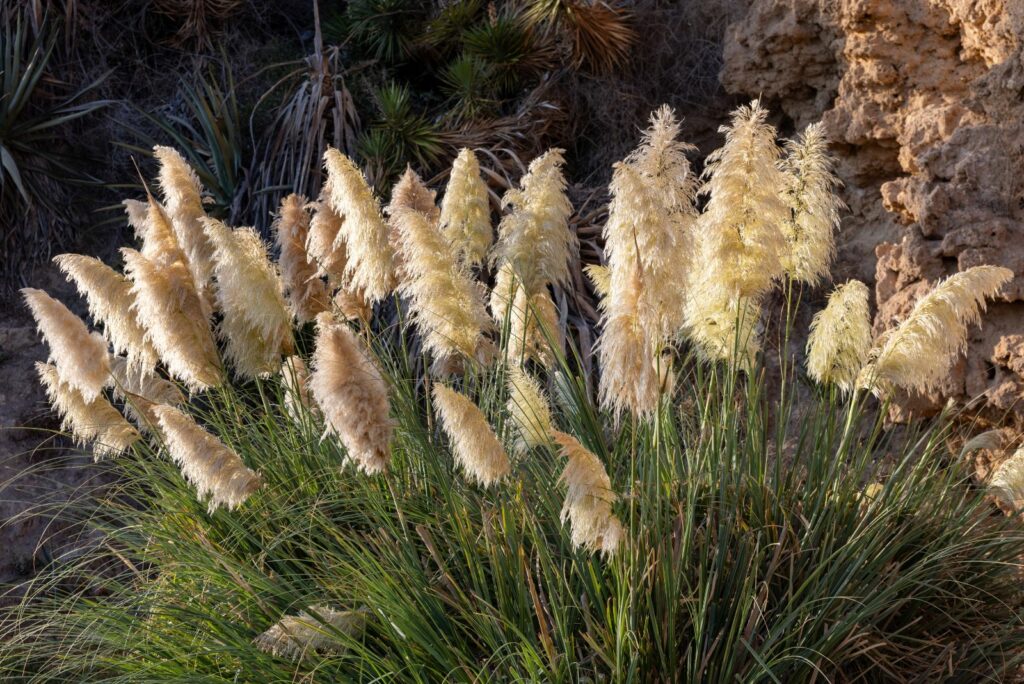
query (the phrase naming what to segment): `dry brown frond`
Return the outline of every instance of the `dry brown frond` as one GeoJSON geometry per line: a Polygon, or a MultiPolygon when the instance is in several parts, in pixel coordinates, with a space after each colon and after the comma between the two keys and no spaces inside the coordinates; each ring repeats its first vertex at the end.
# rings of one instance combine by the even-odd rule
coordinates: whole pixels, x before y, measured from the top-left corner
{"type": "Polygon", "coordinates": [[[278,657],[284,657],[296,660],[309,652],[330,653],[339,652],[337,640],[332,637],[332,632],[340,632],[349,636],[354,636],[363,629],[367,616],[365,610],[347,611],[338,611],[326,606],[316,605],[294,616],[285,616],[254,639],[254,644],[261,650],[278,657]]]}
{"type": "Polygon", "coordinates": [[[591,552],[600,551],[605,557],[614,554],[624,537],[624,532],[621,523],[612,511],[612,505],[617,497],[611,487],[610,479],[600,459],[584,447],[572,436],[556,430],[550,434],[560,449],[560,454],[569,460],[559,479],[559,484],[565,484],[567,492],[561,515],[563,524],[569,520],[573,545],[591,552]]]}
{"type": "Polygon", "coordinates": [[[478,160],[472,150],[463,147],[453,163],[449,180],[441,206],[440,221],[441,230],[461,261],[469,266],[479,266],[483,264],[493,241],[490,205],[487,186],[481,177],[478,160]]]}
{"type": "Polygon", "coordinates": [[[313,372],[309,385],[313,397],[323,412],[327,425],[326,434],[335,434],[340,438],[347,451],[348,458],[367,474],[381,473],[390,461],[390,444],[392,425],[386,382],[348,325],[336,323],[327,312],[316,317],[318,330],[313,361],[313,372]]]}
{"type": "Polygon", "coordinates": [[[830,295],[825,309],[816,314],[811,324],[807,344],[807,367],[809,375],[820,383],[833,383],[843,391],[850,391],[853,387],[858,373],[867,361],[872,339],[867,286],[859,281],[851,280],[835,289],[830,295]]]}
{"type": "Polygon", "coordinates": [[[333,148],[325,153],[325,163],[329,179],[328,187],[330,191],[329,201],[334,211],[344,219],[334,245],[341,239],[345,242],[348,260],[346,270],[350,285],[363,291],[369,300],[378,301],[386,297],[394,289],[396,282],[394,249],[389,240],[389,230],[381,215],[380,207],[362,173],[352,160],[333,148]]]}
{"type": "Polygon", "coordinates": [[[782,256],[783,268],[793,279],[815,285],[828,275],[835,251],[834,234],[839,224],[839,213],[845,206],[835,193],[840,183],[833,171],[823,124],[816,123],[808,126],[798,140],[786,142],[786,156],[782,162],[786,185],[785,198],[791,214],[783,226],[783,232],[788,245],[782,256]]]}
{"type": "Polygon", "coordinates": [[[74,386],[64,380],[57,367],[51,364],[37,363],[36,368],[49,400],[62,418],[62,429],[69,430],[77,443],[83,446],[91,443],[95,460],[123,452],[140,438],[139,434],[107,400],[101,393],[89,400],[74,386]]]}
{"type": "Polygon", "coordinates": [[[222,379],[220,359],[215,341],[202,305],[193,285],[192,277],[186,266],[180,260],[164,268],[134,250],[122,248],[127,276],[132,282],[136,313],[155,349],[171,375],[185,383],[191,391],[199,391],[220,384],[222,379]]]}
{"type": "Polygon", "coordinates": [[[433,390],[433,397],[442,428],[449,437],[456,460],[467,477],[485,487],[489,487],[507,476],[511,469],[509,460],[501,444],[491,428],[484,413],[468,398],[437,382],[433,390]]]}
{"type": "Polygon", "coordinates": [[[155,405],[152,410],[157,419],[171,457],[179,467],[186,480],[196,487],[197,497],[201,500],[210,495],[208,509],[210,514],[223,505],[230,510],[238,507],[262,485],[260,476],[247,467],[239,456],[216,437],[202,428],[188,415],[176,408],[165,405],[155,405]]]}
{"type": "Polygon", "coordinates": [[[103,324],[105,336],[117,354],[126,354],[129,366],[135,370],[147,373],[152,371],[157,361],[156,351],[148,339],[134,309],[135,298],[128,280],[98,259],[78,254],[63,254],[53,259],[59,268],[76,286],[80,294],[86,297],[90,312],[95,320],[103,324]]]}
{"type": "Polygon", "coordinates": [[[110,372],[108,346],[101,334],[94,332],[90,333],[85,323],[60,302],[41,290],[25,287],[21,292],[36,321],[38,329],[49,347],[51,360],[59,372],[62,382],[77,390],[87,403],[95,401],[109,381],[110,372]]]}
{"type": "Polygon", "coordinates": [[[567,33],[571,41],[574,67],[578,68],[585,64],[598,72],[605,73],[616,70],[628,61],[631,48],[636,39],[636,32],[630,27],[629,15],[622,9],[610,6],[602,2],[588,2],[584,0],[527,0],[523,16],[530,25],[545,27],[549,29],[559,28],[567,33]]]}
{"type": "Polygon", "coordinates": [[[223,317],[218,330],[226,345],[226,354],[242,377],[264,376],[277,371],[280,365],[282,353],[289,353],[292,346],[291,317],[283,296],[281,282],[273,265],[268,258],[266,247],[259,235],[251,228],[229,229],[222,223],[213,219],[204,219],[205,228],[212,247],[217,301],[223,317]]]}
{"type": "Polygon", "coordinates": [[[1013,271],[1002,267],[985,265],[971,268],[953,275],[942,281],[930,292],[919,300],[907,318],[881,340],[871,354],[872,359],[861,371],[857,380],[857,386],[884,393],[894,386],[913,391],[926,392],[939,386],[946,377],[956,355],[964,351],[969,326],[979,322],[987,297],[994,297],[1013,276],[1013,271]]]}
{"type": "Polygon", "coordinates": [[[328,310],[330,306],[330,298],[325,285],[317,275],[317,265],[306,252],[306,245],[310,230],[310,216],[305,206],[306,199],[294,193],[284,198],[272,227],[280,254],[278,264],[292,314],[302,323],[311,321],[318,314],[328,310]]]}

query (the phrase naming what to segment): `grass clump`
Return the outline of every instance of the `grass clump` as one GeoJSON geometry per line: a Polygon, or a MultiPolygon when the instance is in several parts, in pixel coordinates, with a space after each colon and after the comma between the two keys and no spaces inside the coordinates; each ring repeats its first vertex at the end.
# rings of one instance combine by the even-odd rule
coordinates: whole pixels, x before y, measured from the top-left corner
{"type": "MultiPolygon", "coordinates": [[[[9,681],[775,681],[976,681],[1001,678],[1016,668],[1024,642],[1017,576],[1024,540],[1017,519],[998,515],[945,444],[955,431],[952,412],[905,429],[888,429],[876,400],[905,385],[902,373],[885,373],[900,339],[927,348],[937,324],[960,336],[1007,275],[995,268],[945,282],[912,313],[905,331],[873,341],[868,352],[832,354],[846,325],[862,330],[863,307],[848,307],[817,326],[814,384],[794,401],[804,377],[783,343],[792,332],[798,287],[785,269],[784,225],[745,203],[719,203],[702,215],[692,203],[697,182],[681,161],[670,175],[653,162],[658,149],[676,154],[671,112],[662,110],[637,153],[617,172],[618,186],[658,183],[681,219],[650,222],[623,192],[605,234],[611,246],[603,326],[621,331],[621,342],[600,348],[602,366],[626,374],[598,392],[571,331],[558,326],[561,272],[574,250],[557,151],[542,158],[510,196],[490,262],[497,273],[466,263],[457,230],[446,256],[441,211],[397,204],[385,219],[359,170],[338,152],[329,152],[326,185],[311,222],[343,221],[319,270],[334,298],[328,311],[282,335],[260,335],[266,297],[215,297],[211,314],[190,317],[197,335],[216,325],[221,344],[256,343],[275,368],[258,372],[223,351],[212,377],[178,408],[114,373],[112,399],[135,417],[154,416],[121,455],[99,463],[114,476],[74,510],[93,543],[77,555],[65,554],[21,589],[26,595],[1,618],[0,674],[9,681]],[[628,250],[675,243],[659,231],[680,231],[715,262],[692,264],[674,281],[648,277],[669,264],[628,250]],[[470,302],[490,302],[494,323],[438,318],[456,280],[470,302]],[[608,387],[628,387],[627,367],[652,380],[641,400],[615,400],[608,387]],[[442,344],[446,331],[469,326],[473,345],[442,344]],[[710,298],[700,285],[705,273],[731,269],[710,298]],[[346,319],[341,305],[355,296],[374,313],[346,319]],[[726,325],[731,344],[705,344],[716,321],[726,325]],[[782,287],[783,315],[771,315],[765,292],[782,287]],[[749,266],[768,243],[774,251],[769,269],[749,266]],[[537,302],[550,302],[554,317],[538,315],[537,302]],[[548,249],[531,255],[529,233],[548,249]]],[[[248,277],[225,268],[226,250],[214,250],[208,268],[189,268],[180,249],[163,252],[179,292],[197,292],[188,273],[212,272],[217,294],[236,283],[277,277],[261,254],[248,277]]],[[[780,152],[756,105],[738,113],[731,141],[755,139],[766,158],[747,162],[761,169],[780,152]]],[[[828,173],[795,185],[781,163],[771,211],[799,186],[819,198],[834,186],[828,173]]],[[[727,145],[703,192],[734,192],[738,148],[727,145]]],[[[798,206],[826,213],[800,222],[828,252],[834,205],[805,199],[798,206]]],[[[190,381],[182,358],[162,359],[153,379],[190,381]]],[[[179,314],[174,307],[138,316],[145,325],[179,314]]],[[[942,369],[957,345],[945,340],[932,361],[942,369]]],[[[190,215],[212,236],[226,228],[190,215]]],[[[474,191],[464,177],[447,192],[474,191]]]]}

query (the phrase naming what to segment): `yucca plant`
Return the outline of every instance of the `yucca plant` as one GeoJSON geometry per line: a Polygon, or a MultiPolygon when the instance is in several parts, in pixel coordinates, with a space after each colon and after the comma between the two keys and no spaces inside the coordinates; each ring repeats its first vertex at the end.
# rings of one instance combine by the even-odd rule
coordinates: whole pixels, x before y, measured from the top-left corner
{"type": "Polygon", "coordinates": [[[422,168],[430,168],[440,157],[442,151],[439,126],[413,109],[410,90],[404,85],[391,82],[374,92],[374,100],[377,107],[377,117],[369,127],[359,147],[362,156],[371,167],[378,168],[381,175],[375,177],[376,182],[388,183],[405,163],[413,162],[422,168]]]}
{"type": "Polygon", "coordinates": [[[403,62],[413,54],[422,29],[428,18],[427,4],[414,0],[353,0],[348,3],[346,21],[350,35],[362,43],[371,54],[389,64],[403,62]]]}
{"type": "MultiPolygon", "coordinates": [[[[894,370],[906,352],[931,384],[945,367],[985,302],[1013,274],[996,267],[973,268],[938,285],[893,333],[851,353],[846,342],[864,327],[856,286],[833,298],[814,326],[811,374],[820,380],[797,406],[793,362],[767,364],[760,346],[745,343],[739,303],[761,316],[750,275],[728,279],[715,300],[696,287],[703,263],[676,264],[681,240],[747,225],[770,231],[743,203],[727,204],[744,151],[775,162],[778,150],[749,148],[768,135],[756,104],[738,112],[704,184],[716,204],[701,215],[693,204],[698,182],[688,167],[672,111],[660,109],[636,152],[617,166],[608,223],[609,270],[594,273],[603,295],[600,396],[572,337],[543,312],[556,283],[566,287],[574,246],[559,150],[542,155],[508,194],[492,256],[500,280],[490,295],[492,322],[483,308],[488,293],[471,268],[481,232],[475,158],[466,150],[439,210],[433,192],[408,170],[383,211],[357,166],[335,149],[326,154],[327,180],[310,219],[308,246],[335,304],[317,314],[314,329],[287,326],[275,269],[251,232],[202,221],[214,247],[208,269],[183,263],[197,252],[174,248],[184,222],[171,208],[168,233],[155,216],[128,276],[135,299],[115,310],[138,318],[160,354],[159,374],[129,388],[101,338],[41,291],[25,292],[54,358],[39,371],[70,431],[99,455],[122,454],[98,465],[116,475],[74,510],[94,544],[71,554],[59,552],[0,623],[0,672],[8,681],[441,681],[977,681],[1010,677],[1024,652],[1019,574],[1024,538],[1018,518],[999,516],[946,442],[956,431],[952,409],[930,422],[891,431],[884,422],[885,396],[915,380],[894,370]],[[211,272],[224,350],[216,359],[179,341],[214,339],[205,316],[180,317],[183,302],[198,299],[193,273],[211,272]],[[613,397],[604,376],[632,365],[638,382],[653,371],[652,404],[642,392],[613,397]],[[398,315],[347,317],[343,305],[354,297],[398,315]],[[711,323],[727,325],[735,341],[723,349],[706,332],[711,323]],[[193,399],[159,391],[173,376],[194,389],[193,399]],[[633,334],[604,338],[623,318],[634,323],[633,334]],[[686,306],[670,289],[683,285],[701,304],[686,306]],[[174,272],[176,290],[161,298],[157,286],[174,272]],[[136,430],[117,409],[132,409],[136,430]],[[163,263],[151,277],[141,265],[163,263]],[[209,366],[207,380],[188,376],[209,366]]],[[[723,274],[753,258],[741,232],[735,262],[715,238],[705,248],[723,274]]],[[[1005,498],[1021,488],[1018,468],[1003,468],[993,486],[1005,498]]],[[[291,197],[281,208],[281,224],[304,223],[291,197]]],[[[764,291],[787,283],[784,269],[764,273],[764,291]]],[[[834,187],[826,174],[801,191],[813,195],[834,187]]],[[[803,221],[830,241],[834,224],[803,221]]]]}
{"type": "Polygon", "coordinates": [[[572,47],[574,66],[578,67],[585,65],[594,70],[604,72],[613,71],[627,61],[631,45],[636,39],[636,33],[630,25],[628,14],[622,10],[599,0],[526,0],[523,18],[531,26],[544,30],[563,34],[572,47]]]}
{"type": "Polygon", "coordinates": [[[68,205],[69,183],[89,182],[90,178],[61,139],[70,123],[103,107],[104,101],[87,99],[102,78],[74,91],[55,79],[48,71],[60,34],[52,22],[42,21],[37,32],[31,30],[27,19],[18,11],[6,8],[3,13],[3,29],[0,35],[0,89],[0,220],[5,225],[0,237],[0,281],[5,292],[14,279],[25,273],[25,266],[44,258],[72,232],[76,220],[68,205]]]}

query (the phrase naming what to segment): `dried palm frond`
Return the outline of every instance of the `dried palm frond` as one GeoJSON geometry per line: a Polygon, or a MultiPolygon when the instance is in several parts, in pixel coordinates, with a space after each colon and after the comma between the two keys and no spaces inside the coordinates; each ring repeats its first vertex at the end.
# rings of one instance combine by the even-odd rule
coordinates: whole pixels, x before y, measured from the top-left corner
{"type": "Polygon", "coordinates": [[[783,232],[788,245],[782,256],[783,268],[793,279],[815,285],[828,274],[835,251],[834,233],[839,224],[839,214],[845,205],[835,194],[840,182],[834,174],[822,123],[810,124],[797,140],[786,142],[786,157],[781,161],[786,183],[785,199],[789,207],[790,215],[783,225],[783,232]]]}
{"type": "Polygon", "coordinates": [[[57,367],[51,364],[37,363],[36,368],[48,398],[61,417],[62,429],[69,430],[79,445],[91,444],[94,459],[98,461],[101,457],[119,454],[127,449],[140,438],[139,434],[110,403],[101,393],[89,400],[74,386],[64,380],[57,367]]]}
{"type": "Polygon", "coordinates": [[[857,377],[858,386],[883,393],[897,387],[913,391],[926,392],[939,386],[946,377],[956,355],[964,351],[969,326],[979,322],[987,298],[995,296],[1014,275],[1012,271],[1002,267],[986,265],[973,267],[953,275],[940,282],[933,290],[919,300],[907,318],[882,338],[871,352],[871,359],[857,377]]]}
{"type": "Polygon", "coordinates": [[[557,431],[552,431],[551,436],[560,449],[560,454],[569,460],[559,479],[559,484],[563,484],[568,488],[561,514],[562,522],[569,521],[573,546],[593,552],[600,551],[605,557],[615,553],[625,534],[621,523],[612,511],[612,505],[617,497],[611,487],[610,478],[598,457],[584,447],[573,436],[557,431]]]}
{"type": "Polygon", "coordinates": [[[364,348],[347,325],[336,323],[328,312],[317,316],[317,335],[313,363],[313,371],[309,385],[312,396],[323,412],[327,425],[325,435],[334,434],[340,438],[347,451],[347,457],[368,474],[376,474],[384,471],[391,458],[390,446],[392,424],[386,383],[364,348]]]}
{"type": "Polygon", "coordinates": [[[318,267],[307,252],[306,245],[310,227],[310,215],[306,208],[306,199],[293,193],[283,199],[272,228],[280,255],[278,265],[292,315],[301,323],[312,321],[316,315],[329,309],[330,298],[324,283],[317,275],[318,267]]]}
{"type": "Polygon", "coordinates": [[[867,361],[872,339],[867,287],[859,281],[851,280],[835,289],[829,296],[827,307],[813,317],[807,343],[807,367],[809,375],[820,383],[833,383],[846,392],[853,388],[858,373],[867,361]]]}
{"type": "Polygon", "coordinates": [[[75,283],[80,294],[85,296],[93,319],[103,324],[104,334],[116,354],[126,354],[129,366],[136,371],[147,373],[152,371],[157,361],[156,351],[148,339],[134,309],[135,298],[129,280],[98,259],[78,254],[64,254],[53,259],[60,270],[75,283]]]}
{"type": "Polygon", "coordinates": [[[348,636],[355,636],[365,625],[367,615],[365,610],[340,611],[321,605],[315,605],[295,616],[289,615],[285,616],[254,639],[254,644],[261,650],[279,657],[298,659],[308,652],[335,653],[339,651],[338,641],[331,632],[339,632],[348,636]]]}
{"type": "Polygon", "coordinates": [[[179,27],[174,37],[174,42],[181,43],[195,41],[208,46],[222,25],[239,11],[245,4],[245,0],[154,0],[153,7],[156,12],[166,16],[179,23],[179,27]]]}
{"type": "Polygon", "coordinates": [[[85,323],[60,302],[39,289],[23,288],[21,292],[50,351],[50,358],[59,372],[62,382],[79,392],[85,402],[90,403],[97,399],[110,378],[109,354],[106,340],[98,333],[89,331],[85,323]]]}
{"type": "Polygon", "coordinates": [[[208,511],[212,514],[219,506],[225,506],[230,510],[238,507],[263,484],[260,476],[248,468],[239,456],[216,437],[202,428],[188,415],[176,408],[165,405],[155,405],[152,410],[159,423],[160,429],[171,457],[180,468],[185,479],[196,487],[198,499],[202,500],[209,495],[208,511]]]}
{"type": "Polygon", "coordinates": [[[508,457],[482,411],[468,398],[437,382],[433,390],[433,398],[442,427],[449,438],[456,460],[467,477],[487,488],[498,482],[509,474],[511,467],[508,457]]]}

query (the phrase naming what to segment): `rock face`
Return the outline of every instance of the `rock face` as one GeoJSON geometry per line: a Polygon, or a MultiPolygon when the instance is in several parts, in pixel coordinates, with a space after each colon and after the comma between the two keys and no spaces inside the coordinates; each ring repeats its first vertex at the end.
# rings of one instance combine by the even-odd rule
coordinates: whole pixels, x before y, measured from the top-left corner
{"type": "Polygon", "coordinates": [[[745,18],[729,27],[722,81],[731,92],[763,97],[786,114],[797,129],[820,118],[834,142],[850,214],[843,221],[835,280],[858,278],[875,285],[877,312],[874,325],[879,332],[902,320],[917,299],[944,276],[980,263],[1007,266],[1017,275],[987,312],[982,329],[973,329],[967,355],[957,364],[941,393],[901,399],[901,415],[931,413],[952,397],[962,400],[982,396],[981,415],[997,421],[1008,412],[1024,425],[1024,51],[1024,3],[1019,0],[754,0],[745,18]]]}

